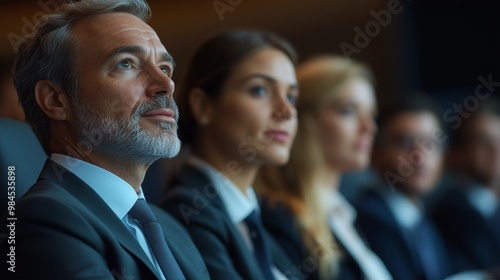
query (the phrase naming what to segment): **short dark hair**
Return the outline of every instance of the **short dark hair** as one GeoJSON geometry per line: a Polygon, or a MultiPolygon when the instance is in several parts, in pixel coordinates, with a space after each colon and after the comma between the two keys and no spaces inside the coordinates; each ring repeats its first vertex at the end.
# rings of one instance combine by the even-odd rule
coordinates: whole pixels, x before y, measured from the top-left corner
{"type": "Polygon", "coordinates": [[[180,114],[179,127],[179,137],[183,143],[189,145],[194,143],[197,124],[192,115],[189,105],[189,92],[194,88],[199,88],[206,92],[209,98],[216,99],[220,94],[223,86],[231,71],[241,62],[250,55],[260,50],[267,48],[272,48],[277,49],[285,53],[295,66],[297,59],[295,51],[291,45],[282,38],[274,34],[262,31],[240,30],[230,30],[219,33],[205,41],[198,49],[191,60],[182,89],[178,97],[178,101],[180,114]]]}
{"type": "Polygon", "coordinates": [[[48,152],[49,132],[49,119],[37,104],[34,95],[35,82],[42,80],[50,80],[58,85],[67,92],[70,98],[74,99],[78,91],[79,80],[74,61],[74,56],[77,47],[73,42],[71,28],[75,23],[91,16],[117,12],[129,13],[147,22],[150,16],[150,8],[144,0],[82,0],[68,3],[63,5],[55,12],[42,19],[37,23],[35,31],[20,44],[16,61],[14,67],[14,83],[19,95],[26,116],[26,120],[30,125],[45,151],[48,152]]]}
{"type": "Polygon", "coordinates": [[[479,105],[476,110],[472,111],[467,118],[463,118],[460,126],[456,130],[452,130],[450,144],[451,147],[458,147],[464,144],[471,135],[469,132],[470,130],[470,126],[477,117],[486,114],[494,116],[500,118],[500,99],[495,97],[490,97],[486,100],[482,101],[479,105]]]}
{"type": "Polygon", "coordinates": [[[378,131],[375,142],[376,145],[380,144],[381,138],[384,136],[386,127],[390,121],[405,113],[423,113],[425,112],[430,113],[437,118],[436,119],[441,127],[443,126],[441,109],[434,99],[422,92],[408,92],[393,99],[385,106],[381,109],[377,119],[378,131]]]}

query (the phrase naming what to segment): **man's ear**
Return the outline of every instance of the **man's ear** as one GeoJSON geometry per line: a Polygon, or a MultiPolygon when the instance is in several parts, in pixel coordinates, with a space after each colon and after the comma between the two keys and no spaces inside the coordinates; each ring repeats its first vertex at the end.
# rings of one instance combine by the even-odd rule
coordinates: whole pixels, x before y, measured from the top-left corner
{"type": "Polygon", "coordinates": [[[200,126],[204,126],[210,124],[212,119],[212,114],[213,110],[211,101],[205,91],[199,88],[193,88],[189,93],[189,100],[188,100],[191,110],[193,117],[200,126]]]}
{"type": "Polygon", "coordinates": [[[70,111],[70,104],[69,99],[66,93],[57,85],[51,81],[45,80],[41,80],[36,83],[34,89],[35,98],[37,103],[43,111],[49,118],[62,121],[62,120],[66,120],[70,111]]]}

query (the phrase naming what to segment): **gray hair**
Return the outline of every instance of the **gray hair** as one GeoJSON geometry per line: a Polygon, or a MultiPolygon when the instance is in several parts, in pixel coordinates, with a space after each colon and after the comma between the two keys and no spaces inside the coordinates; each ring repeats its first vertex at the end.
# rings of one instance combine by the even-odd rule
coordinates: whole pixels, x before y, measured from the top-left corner
{"type": "Polygon", "coordinates": [[[49,132],[49,119],[37,104],[34,95],[35,84],[41,80],[50,80],[62,88],[73,101],[78,91],[79,81],[78,71],[75,66],[75,54],[77,49],[70,28],[77,22],[92,16],[110,13],[120,12],[132,14],[145,22],[149,20],[151,13],[149,6],[144,0],[81,0],[61,5],[57,11],[48,15],[38,22],[34,32],[20,44],[14,68],[14,82],[19,95],[19,98],[25,112],[26,120],[30,125],[44,149],[48,154],[49,132]]]}

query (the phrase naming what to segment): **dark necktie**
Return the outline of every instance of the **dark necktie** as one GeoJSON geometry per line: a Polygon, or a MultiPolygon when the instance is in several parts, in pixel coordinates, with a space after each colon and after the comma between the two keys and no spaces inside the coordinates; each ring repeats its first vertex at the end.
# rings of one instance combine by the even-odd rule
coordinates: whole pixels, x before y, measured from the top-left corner
{"type": "Polygon", "coordinates": [[[138,199],[137,201],[129,212],[129,214],[141,224],[142,230],[146,238],[149,245],[152,249],[155,257],[164,275],[167,280],[184,280],[185,278],[165,240],[161,227],[146,201],[143,199],[138,199]]]}
{"type": "Polygon", "coordinates": [[[269,280],[274,280],[274,278],[271,270],[272,260],[271,254],[267,243],[264,237],[264,229],[260,218],[254,209],[249,216],[244,220],[249,230],[251,240],[253,244],[255,257],[261,269],[264,279],[269,280]]]}
{"type": "Polygon", "coordinates": [[[500,206],[499,204],[493,214],[487,221],[490,225],[493,230],[494,234],[497,238],[500,242],[500,206]]]}
{"type": "Polygon", "coordinates": [[[415,245],[417,253],[425,275],[425,279],[431,280],[436,279],[441,279],[440,264],[436,249],[435,236],[431,225],[428,220],[424,218],[419,225],[417,225],[414,231],[415,245]]]}

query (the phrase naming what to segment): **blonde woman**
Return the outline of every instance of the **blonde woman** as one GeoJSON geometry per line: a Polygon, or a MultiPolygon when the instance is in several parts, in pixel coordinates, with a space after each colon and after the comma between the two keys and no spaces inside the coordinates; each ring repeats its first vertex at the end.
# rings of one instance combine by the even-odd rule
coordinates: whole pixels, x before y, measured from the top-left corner
{"type": "Polygon", "coordinates": [[[354,227],[356,212],[337,190],[343,172],[362,169],[368,164],[376,127],[374,120],[376,103],[371,72],[364,66],[339,57],[324,56],[306,62],[298,68],[297,74],[301,93],[297,101],[297,106],[299,129],[291,151],[289,163],[283,167],[265,167],[261,170],[258,181],[258,189],[261,196],[262,214],[265,226],[280,244],[304,275],[311,279],[392,279],[378,257],[367,248],[354,227]]]}

